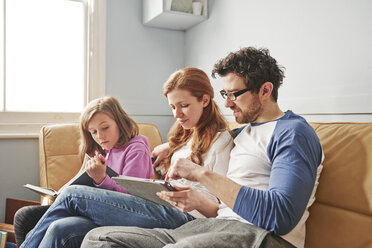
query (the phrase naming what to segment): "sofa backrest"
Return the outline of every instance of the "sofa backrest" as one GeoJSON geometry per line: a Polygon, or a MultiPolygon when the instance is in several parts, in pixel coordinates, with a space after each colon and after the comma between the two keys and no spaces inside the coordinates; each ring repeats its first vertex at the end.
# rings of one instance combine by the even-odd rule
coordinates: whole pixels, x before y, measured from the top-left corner
{"type": "MultiPolygon", "coordinates": [[[[57,124],[55,125],[49,125],[42,127],[39,138],[40,175],[40,186],[58,190],[78,172],[82,163],[82,159],[79,154],[80,136],[78,124],[57,124]]],[[[158,129],[154,124],[139,123],[139,133],[147,137],[149,141],[151,151],[155,146],[162,144],[162,139],[158,129]]],[[[42,197],[41,200],[43,205],[52,203],[49,199],[42,197]]]]}
{"type": "Polygon", "coordinates": [[[320,177],[319,184],[316,195],[316,200],[310,209],[310,215],[307,222],[306,243],[306,248],[339,247],[372,247],[372,123],[310,123],[316,132],[322,145],[325,156],[323,164],[323,170],[320,177]]]}

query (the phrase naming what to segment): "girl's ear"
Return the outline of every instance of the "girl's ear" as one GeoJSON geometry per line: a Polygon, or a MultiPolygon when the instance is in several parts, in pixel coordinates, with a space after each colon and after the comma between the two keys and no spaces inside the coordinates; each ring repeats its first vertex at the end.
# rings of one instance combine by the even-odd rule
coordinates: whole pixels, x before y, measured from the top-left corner
{"type": "Polygon", "coordinates": [[[202,100],[204,109],[206,107],[207,107],[210,101],[210,95],[204,94],[202,100]]]}

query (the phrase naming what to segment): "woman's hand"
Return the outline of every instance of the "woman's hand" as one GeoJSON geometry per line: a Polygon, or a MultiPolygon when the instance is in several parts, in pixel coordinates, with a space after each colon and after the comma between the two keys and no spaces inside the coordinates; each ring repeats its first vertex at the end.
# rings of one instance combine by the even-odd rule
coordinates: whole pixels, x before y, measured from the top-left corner
{"type": "Polygon", "coordinates": [[[169,149],[169,142],[162,144],[155,147],[152,152],[151,156],[154,157],[156,157],[156,159],[153,164],[154,167],[157,167],[162,160],[168,155],[169,149]]]}
{"type": "Polygon", "coordinates": [[[178,191],[162,191],[157,193],[158,197],[168,202],[172,205],[178,209],[183,212],[187,212],[200,208],[200,203],[201,205],[204,197],[194,189],[190,187],[186,187],[172,186],[178,191]]]}
{"type": "Polygon", "coordinates": [[[96,154],[93,158],[88,161],[87,168],[87,174],[93,179],[96,184],[101,184],[102,182],[106,177],[106,169],[105,158],[101,155],[103,154],[96,153],[96,154]]]}

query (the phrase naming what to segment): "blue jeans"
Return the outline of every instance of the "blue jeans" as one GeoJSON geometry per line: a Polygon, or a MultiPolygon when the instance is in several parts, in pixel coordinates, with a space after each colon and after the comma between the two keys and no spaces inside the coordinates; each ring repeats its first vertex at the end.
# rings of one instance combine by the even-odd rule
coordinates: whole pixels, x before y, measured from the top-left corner
{"type": "Polygon", "coordinates": [[[148,228],[167,228],[174,229],[194,219],[190,214],[184,213],[173,207],[165,207],[138,197],[118,192],[91,187],[78,185],[68,186],[59,196],[39,221],[35,227],[29,234],[24,242],[22,243],[21,248],[28,247],[45,247],[49,248],[54,247],[79,247],[86,233],[96,227],[101,226],[134,226],[148,228]]]}

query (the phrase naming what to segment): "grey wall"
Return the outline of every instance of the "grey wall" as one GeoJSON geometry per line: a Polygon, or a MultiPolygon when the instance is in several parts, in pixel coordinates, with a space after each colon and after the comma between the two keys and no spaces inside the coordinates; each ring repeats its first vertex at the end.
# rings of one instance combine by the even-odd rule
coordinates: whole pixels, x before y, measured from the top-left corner
{"type": "MultiPolygon", "coordinates": [[[[286,76],[283,86],[279,92],[279,103],[284,110],[291,109],[312,121],[372,121],[372,14],[372,1],[368,0],[315,0],[311,1],[275,0],[232,0],[228,1],[220,0],[209,0],[210,15],[208,20],[186,32],[186,46],[185,61],[186,65],[197,66],[205,70],[210,74],[213,64],[219,59],[224,57],[230,52],[246,46],[265,47],[269,48],[273,56],[281,64],[286,67],[286,76]]],[[[221,80],[211,80],[218,91],[222,86],[221,80]]],[[[222,107],[221,97],[216,97],[222,107]]],[[[226,114],[231,115],[230,110],[224,110],[226,114]]]]}
{"type": "Polygon", "coordinates": [[[169,128],[174,120],[167,102],[162,93],[161,87],[171,73],[176,70],[184,66],[184,39],[185,33],[181,31],[175,31],[146,27],[142,25],[142,1],[134,0],[109,0],[107,3],[107,51],[106,58],[107,62],[106,71],[107,72],[106,91],[108,95],[112,95],[117,97],[127,112],[138,122],[147,122],[156,124],[159,128],[165,140],[169,128]]]}
{"type": "Polygon", "coordinates": [[[40,199],[39,195],[32,193],[23,187],[24,184],[29,183],[39,184],[39,166],[38,139],[0,139],[0,213],[0,222],[4,222],[5,216],[5,206],[6,198],[12,198],[32,200],[39,201],[40,199]]]}

